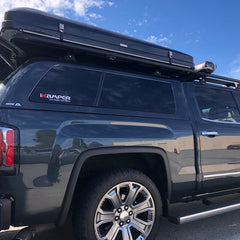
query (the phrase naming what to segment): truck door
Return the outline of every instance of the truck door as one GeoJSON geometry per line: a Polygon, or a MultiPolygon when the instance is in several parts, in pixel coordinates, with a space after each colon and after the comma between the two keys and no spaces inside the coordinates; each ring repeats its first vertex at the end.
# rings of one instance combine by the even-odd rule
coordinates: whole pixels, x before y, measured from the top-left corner
{"type": "Polygon", "coordinates": [[[235,90],[224,87],[211,86],[210,84],[197,84],[192,87],[193,98],[196,110],[196,115],[195,119],[198,131],[198,138],[200,150],[200,159],[203,184],[204,191],[212,192],[227,189],[240,187],[240,113],[233,92],[235,90]]]}

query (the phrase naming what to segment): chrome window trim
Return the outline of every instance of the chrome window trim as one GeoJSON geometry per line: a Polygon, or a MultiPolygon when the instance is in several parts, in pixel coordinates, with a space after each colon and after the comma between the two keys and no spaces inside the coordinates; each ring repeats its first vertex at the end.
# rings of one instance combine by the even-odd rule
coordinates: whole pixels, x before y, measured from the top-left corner
{"type": "Polygon", "coordinates": [[[238,124],[239,126],[240,122],[236,122],[224,121],[213,120],[202,117],[201,118],[201,119],[207,121],[217,123],[222,123],[227,124],[225,123],[230,124],[238,124]]]}

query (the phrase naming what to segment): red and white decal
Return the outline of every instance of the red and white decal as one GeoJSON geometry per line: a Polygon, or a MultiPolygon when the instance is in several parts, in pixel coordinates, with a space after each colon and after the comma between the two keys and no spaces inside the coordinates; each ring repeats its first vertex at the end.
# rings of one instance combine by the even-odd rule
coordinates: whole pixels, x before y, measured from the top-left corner
{"type": "Polygon", "coordinates": [[[44,93],[40,93],[40,98],[45,98],[51,101],[64,102],[71,102],[71,98],[70,96],[62,95],[52,94],[44,93]]]}

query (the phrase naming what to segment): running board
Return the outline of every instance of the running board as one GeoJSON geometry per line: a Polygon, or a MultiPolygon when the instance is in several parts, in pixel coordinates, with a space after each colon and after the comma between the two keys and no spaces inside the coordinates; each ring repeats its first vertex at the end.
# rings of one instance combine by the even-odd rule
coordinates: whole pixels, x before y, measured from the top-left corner
{"type": "Polygon", "coordinates": [[[240,209],[240,201],[234,200],[235,201],[230,201],[224,203],[226,204],[212,204],[203,208],[190,211],[176,214],[177,215],[172,215],[168,217],[169,221],[170,221],[176,224],[182,224],[210,217],[229,212],[240,209]]]}

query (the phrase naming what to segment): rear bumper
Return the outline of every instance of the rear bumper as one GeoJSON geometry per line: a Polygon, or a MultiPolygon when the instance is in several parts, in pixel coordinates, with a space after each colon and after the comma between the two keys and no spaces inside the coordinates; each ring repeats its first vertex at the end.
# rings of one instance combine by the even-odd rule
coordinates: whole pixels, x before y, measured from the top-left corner
{"type": "Polygon", "coordinates": [[[4,230],[9,228],[11,223],[12,204],[11,200],[7,199],[0,199],[0,230],[4,230]]]}

